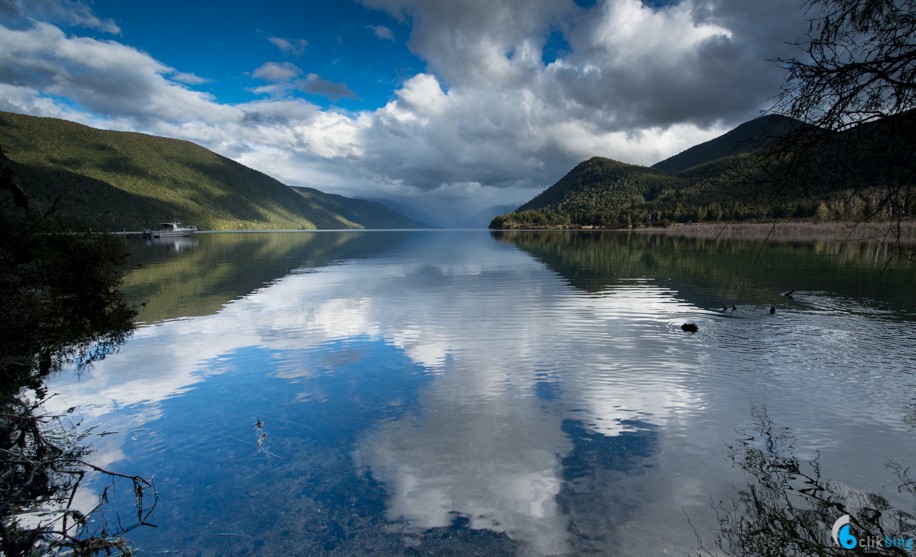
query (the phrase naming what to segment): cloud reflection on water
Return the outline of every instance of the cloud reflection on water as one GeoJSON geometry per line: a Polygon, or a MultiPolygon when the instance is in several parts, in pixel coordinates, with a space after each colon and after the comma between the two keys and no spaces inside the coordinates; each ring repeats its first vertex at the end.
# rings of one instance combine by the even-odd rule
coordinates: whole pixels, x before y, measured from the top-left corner
{"type": "MultiPolygon", "coordinates": [[[[568,286],[525,255],[512,249],[482,249],[470,242],[456,250],[433,242],[419,246],[425,253],[406,262],[398,258],[327,267],[317,272],[291,274],[208,316],[164,322],[141,329],[119,355],[99,363],[90,375],[58,384],[62,403],[84,405],[98,418],[121,409],[114,421],[127,419],[137,428],[159,416],[160,402],[179,395],[227,368],[219,363],[244,347],[257,347],[276,352],[274,376],[304,380],[318,373],[334,373],[333,362],[318,372],[296,356],[327,343],[359,337],[377,338],[397,347],[438,379],[422,391],[422,416],[410,415],[377,427],[369,423],[353,450],[357,462],[384,483],[389,493],[388,516],[418,530],[449,525],[457,514],[469,517],[471,527],[506,532],[542,555],[568,552],[568,523],[557,501],[563,483],[562,460],[573,448],[563,425],[564,415],[573,410],[583,426],[602,436],[615,436],[628,429],[627,420],[638,420],[663,426],[673,413],[699,407],[698,396],[678,380],[695,361],[670,359],[682,338],[670,336],[666,321],[693,309],[666,291],[645,283],[597,296],[576,297],[568,286]],[[536,396],[547,369],[561,394],[548,404],[536,396]],[[640,378],[620,378],[620,370],[632,370],[640,378]]],[[[301,400],[313,400],[308,381],[299,384],[301,400]]]]}
{"type": "MultiPolygon", "coordinates": [[[[734,381],[735,365],[715,344],[731,333],[721,325],[722,317],[694,307],[653,280],[623,278],[599,292],[583,293],[529,255],[484,236],[467,235],[458,243],[449,235],[430,234],[389,255],[290,274],[204,317],[163,322],[139,330],[123,350],[80,379],[60,379],[60,405],[86,404],[97,419],[139,428],[161,417],[163,405],[206,386],[221,373],[262,374],[289,382],[300,404],[332,403],[319,379],[334,376],[363,357],[357,347],[366,341],[396,348],[421,370],[427,381],[416,384],[417,402],[399,408],[400,396],[386,401],[393,411],[377,423],[366,422],[346,450],[359,470],[380,482],[387,494],[385,517],[408,534],[448,526],[462,516],[471,527],[505,533],[532,554],[560,554],[587,550],[598,551],[652,533],[654,523],[683,517],[670,500],[708,502],[711,493],[699,480],[710,461],[708,447],[724,447],[744,409],[743,382],[734,381]],[[239,355],[250,349],[272,355],[254,369],[239,355]],[[706,450],[682,441],[694,430],[704,430],[706,450]],[[682,334],[678,324],[688,319],[702,324],[698,335],[682,334]],[[676,443],[685,453],[665,452],[676,443]],[[663,474],[646,473],[665,466],[663,474]]],[[[767,362],[773,348],[762,337],[754,339],[745,356],[767,362]]],[[[796,380],[777,370],[764,378],[767,389],[796,380]]],[[[120,454],[114,445],[101,456],[117,458],[120,454]]],[[[735,331],[751,322],[732,321],[735,331]]]]}

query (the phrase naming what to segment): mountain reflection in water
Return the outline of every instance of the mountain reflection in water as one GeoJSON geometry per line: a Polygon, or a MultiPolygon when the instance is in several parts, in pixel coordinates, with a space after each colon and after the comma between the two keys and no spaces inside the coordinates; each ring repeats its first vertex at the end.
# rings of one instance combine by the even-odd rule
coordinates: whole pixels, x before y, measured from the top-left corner
{"type": "Polygon", "coordinates": [[[198,235],[199,246],[179,252],[137,246],[139,267],[128,277],[128,293],[147,304],[142,326],[122,350],[79,378],[62,376],[54,386],[60,405],[80,404],[86,417],[119,434],[101,438],[96,456],[155,479],[160,498],[155,528],[137,532],[135,542],[146,551],[177,551],[182,554],[363,554],[530,555],[581,554],[650,555],[692,551],[699,533],[709,540],[719,528],[709,501],[732,499],[744,477],[727,450],[761,403],[772,418],[794,429],[799,458],[818,458],[825,478],[879,493],[893,505],[909,504],[905,496],[888,489],[886,462],[913,462],[911,421],[916,363],[914,266],[881,269],[883,260],[806,245],[770,245],[761,250],[760,244],[712,243],[597,233],[506,233],[425,231],[223,235],[198,235]],[[679,329],[688,320],[700,326],[693,336],[679,329]],[[738,309],[718,311],[726,301],[738,309]],[[793,301],[780,294],[795,288],[793,301]]]}

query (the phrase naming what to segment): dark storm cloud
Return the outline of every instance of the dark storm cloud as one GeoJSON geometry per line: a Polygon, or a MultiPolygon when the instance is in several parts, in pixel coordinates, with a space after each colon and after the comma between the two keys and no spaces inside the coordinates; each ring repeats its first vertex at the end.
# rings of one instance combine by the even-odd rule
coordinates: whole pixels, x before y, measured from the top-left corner
{"type": "Polygon", "coordinates": [[[318,75],[314,73],[310,73],[302,80],[296,82],[296,88],[308,94],[319,95],[334,101],[344,98],[355,98],[356,96],[346,83],[333,82],[322,78],[318,75]]]}
{"type": "Polygon", "coordinates": [[[379,113],[367,137],[368,165],[381,174],[400,177],[419,188],[433,191],[444,184],[475,182],[496,187],[547,186],[577,162],[596,154],[631,162],[650,164],[756,116],[778,89],[783,75],[771,60],[787,53],[786,42],[798,36],[806,24],[797,4],[784,0],[764,4],[743,0],[724,2],[641,2],[637,0],[608,0],[590,4],[550,1],[363,0],[365,4],[413,24],[409,46],[430,64],[428,73],[406,82],[395,101],[379,113]],[[544,59],[548,43],[563,44],[563,50],[544,59]]]}

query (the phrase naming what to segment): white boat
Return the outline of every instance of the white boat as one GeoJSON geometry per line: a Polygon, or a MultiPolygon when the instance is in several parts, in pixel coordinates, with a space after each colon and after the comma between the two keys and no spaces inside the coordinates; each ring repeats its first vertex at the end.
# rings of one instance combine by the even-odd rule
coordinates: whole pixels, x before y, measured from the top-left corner
{"type": "Polygon", "coordinates": [[[170,222],[166,222],[160,223],[158,228],[144,230],[144,236],[152,238],[177,237],[187,237],[197,231],[196,226],[185,225],[177,221],[177,219],[170,222]]]}

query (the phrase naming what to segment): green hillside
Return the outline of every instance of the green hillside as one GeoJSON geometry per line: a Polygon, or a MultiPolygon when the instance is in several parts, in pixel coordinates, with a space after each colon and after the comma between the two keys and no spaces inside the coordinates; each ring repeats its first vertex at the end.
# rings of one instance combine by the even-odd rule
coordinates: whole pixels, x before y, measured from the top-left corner
{"type": "Polygon", "coordinates": [[[631,165],[600,157],[595,157],[580,164],[555,184],[506,217],[500,216],[493,220],[494,224],[504,218],[496,228],[513,228],[522,226],[526,223],[537,226],[590,225],[603,225],[607,223],[626,225],[623,219],[663,191],[681,186],[680,179],[668,173],[636,165],[631,165]]]}
{"type": "Polygon", "coordinates": [[[12,168],[36,208],[48,208],[61,193],[60,215],[65,218],[75,218],[102,230],[137,230],[176,217],[199,228],[216,230],[247,229],[415,228],[419,225],[380,205],[323,193],[317,190],[295,190],[268,176],[189,142],[135,133],[100,130],[67,121],[0,112],[0,142],[12,168]]]}
{"type": "Polygon", "coordinates": [[[889,218],[916,213],[916,163],[911,150],[916,112],[840,134],[823,134],[798,122],[777,116],[760,118],[740,126],[718,138],[689,149],[649,168],[596,157],[581,163],[552,186],[516,210],[492,219],[491,229],[662,226],[672,222],[691,222],[785,218],[854,219],[875,216],[889,218]],[[783,137],[802,138],[776,157],[770,153],[783,137]],[[818,144],[804,142],[818,132],[818,144]],[[887,196],[889,186],[900,195],[887,196]]]}
{"type": "Polygon", "coordinates": [[[673,173],[678,173],[699,167],[737,155],[757,151],[770,145],[776,140],[800,128],[803,123],[781,116],[771,115],[755,119],[740,125],[727,133],[714,139],[692,147],[680,153],[653,165],[652,168],[673,173]]]}
{"type": "Polygon", "coordinates": [[[347,220],[356,223],[371,223],[359,228],[393,229],[416,228],[430,228],[427,224],[413,220],[378,202],[364,199],[350,198],[334,194],[327,194],[312,188],[306,188],[292,187],[292,189],[302,197],[313,207],[318,207],[338,215],[347,220]]]}

